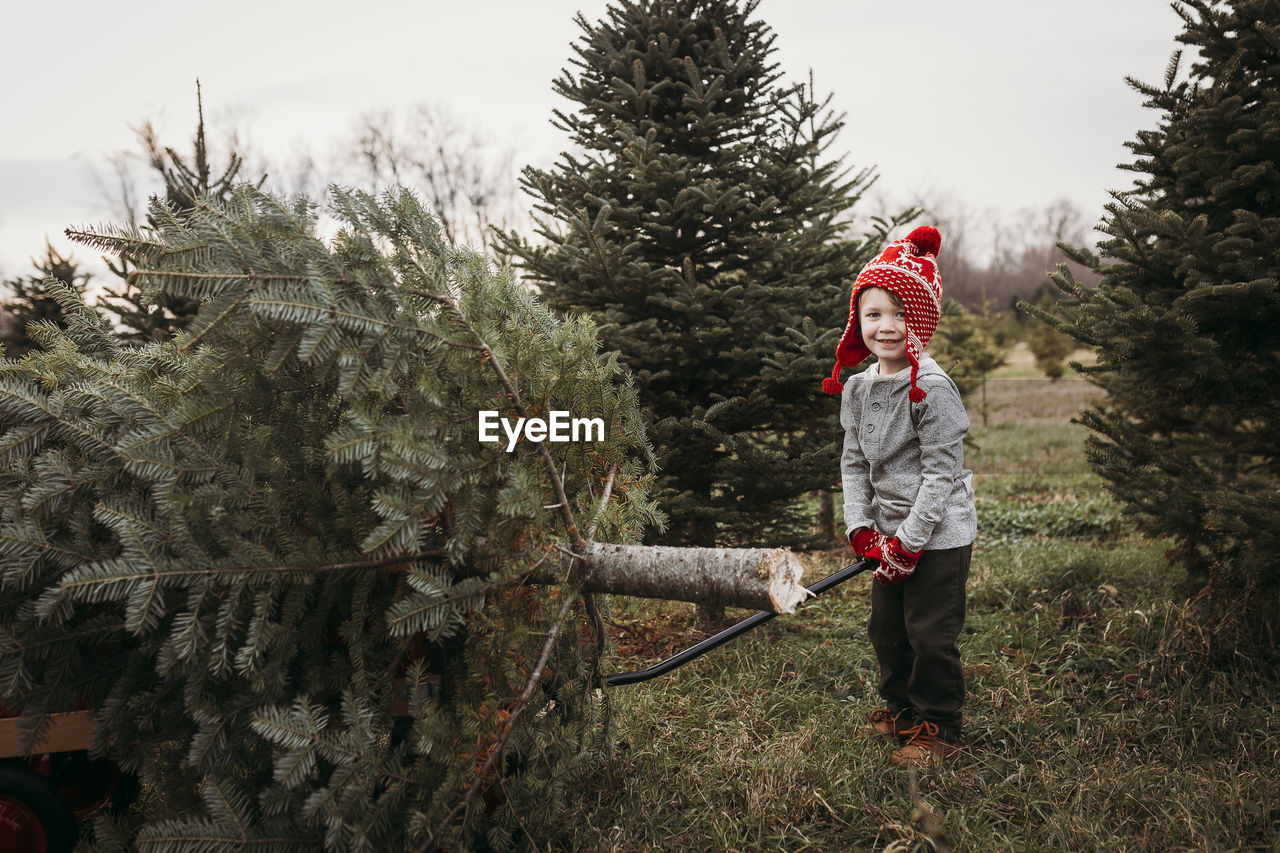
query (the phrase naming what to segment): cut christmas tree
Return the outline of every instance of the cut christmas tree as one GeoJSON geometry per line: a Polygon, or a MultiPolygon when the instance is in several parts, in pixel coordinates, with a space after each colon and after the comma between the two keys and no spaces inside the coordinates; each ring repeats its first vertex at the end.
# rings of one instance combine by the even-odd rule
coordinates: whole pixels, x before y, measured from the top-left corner
{"type": "Polygon", "coordinates": [[[594,755],[604,732],[591,590],[703,598],[724,605],[794,607],[799,573],[794,557],[708,553],[710,584],[660,578],[651,557],[626,548],[662,518],[650,496],[652,459],[633,389],[585,317],[559,322],[510,276],[442,240],[437,225],[410,194],[335,194],[332,207],[344,227],[329,246],[315,234],[314,206],[240,187],[225,201],[204,198],[180,218],[158,203],[150,211],[161,227],[72,233],[95,249],[130,254],[143,285],[201,304],[188,329],[170,341],[123,347],[110,324],[68,288],[49,281],[68,323],[25,360],[0,362],[0,701],[22,711],[25,744],[36,744],[54,713],[89,707],[97,723],[93,747],[140,776],[150,793],[124,827],[102,817],[96,824],[98,849],[403,850],[437,845],[509,847],[524,831],[554,839],[556,816],[576,770],[594,755]],[[577,442],[522,441],[514,448],[479,441],[478,413],[530,420],[565,411],[602,421],[603,435],[577,442]]]}

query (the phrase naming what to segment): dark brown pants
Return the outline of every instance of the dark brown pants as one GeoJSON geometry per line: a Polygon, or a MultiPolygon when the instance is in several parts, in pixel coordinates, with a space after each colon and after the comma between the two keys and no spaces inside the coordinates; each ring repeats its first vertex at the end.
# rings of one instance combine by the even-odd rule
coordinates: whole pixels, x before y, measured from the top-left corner
{"type": "Polygon", "coordinates": [[[940,736],[951,742],[959,742],[962,729],[961,709],[966,694],[957,640],[965,619],[966,586],[972,550],[972,545],[957,548],[924,551],[912,576],[902,583],[890,586],[874,583],[868,633],[881,667],[880,692],[890,710],[938,725],[940,736]]]}

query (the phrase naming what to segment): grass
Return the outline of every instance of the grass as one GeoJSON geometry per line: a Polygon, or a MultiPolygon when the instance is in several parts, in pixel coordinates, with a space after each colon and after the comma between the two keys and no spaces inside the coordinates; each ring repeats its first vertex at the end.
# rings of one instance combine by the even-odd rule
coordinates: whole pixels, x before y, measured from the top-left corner
{"type": "MultiPolygon", "coordinates": [[[[1043,379],[1044,375],[1035,365],[1035,358],[1026,342],[1022,341],[1014,345],[1009,352],[1003,365],[993,371],[989,377],[994,380],[1009,379],[1043,379]]],[[[1083,364],[1092,364],[1096,362],[1096,352],[1091,349],[1082,349],[1076,351],[1064,359],[1065,363],[1077,362],[1083,364]]],[[[1068,369],[1067,378],[1078,379],[1078,375],[1068,369]]]]}
{"type": "MultiPolygon", "coordinates": [[[[868,581],[863,576],[660,680],[611,690],[611,749],[582,785],[581,806],[566,821],[566,846],[594,850],[840,850],[921,851],[935,849],[1029,850],[1280,850],[1280,689],[1266,678],[1195,674],[1188,663],[1198,646],[1175,591],[1179,577],[1165,569],[1164,544],[1133,535],[1080,455],[1081,428],[1067,422],[1093,392],[1084,382],[1000,381],[988,389],[993,418],[973,431],[977,447],[967,454],[979,495],[980,530],[970,578],[968,618],[961,641],[968,688],[965,749],[956,761],[916,772],[889,765],[889,744],[871,733],[865,715],[877,705],[875,659],[865,635],[868,581]]],[[[612,670],[638,669],[698,639],[688,605],[616,599],[610,607],[617,640],[612,670]]],[[[817,579],[848,561],[847,552],[805,554],[808,578],[817,579]]]]}

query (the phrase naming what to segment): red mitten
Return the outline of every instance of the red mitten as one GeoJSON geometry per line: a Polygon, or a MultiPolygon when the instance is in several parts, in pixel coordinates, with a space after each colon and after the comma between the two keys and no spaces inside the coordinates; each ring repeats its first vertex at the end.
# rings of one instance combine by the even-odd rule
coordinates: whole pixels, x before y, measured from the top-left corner
{"type": "Polygon", "coordinates": [[[878,562],[882,559],[882,551],[888,539],[882,534],[876,532],[874,542],[865,552],[864,558],[878,562]]]}
{"type": "Polygon", "coordinates": [[[864,559],[875,561],[877,563],[882,560],[882,550],[888,540],[884,535],[876,532],[874,543],[867,549],[864,555],[864,559]]]}
{"type": "Polygon", "coordinates": [[[881,535],[872,529],[864,526],[859,528],[855,531],[850,539],[851,546],[856,556],[860,558],[865,558],[869,549],[879,544],[881,535]]]}
{"type": "Polygon", "coordinates": [[[881,564],[873,573],[873,579],[885,585],[891,585],[903,582],[911,576],[923,551],[913,552],[905,550],[898,539],[894,537],[885,539],[878,558],[881,564]]]}

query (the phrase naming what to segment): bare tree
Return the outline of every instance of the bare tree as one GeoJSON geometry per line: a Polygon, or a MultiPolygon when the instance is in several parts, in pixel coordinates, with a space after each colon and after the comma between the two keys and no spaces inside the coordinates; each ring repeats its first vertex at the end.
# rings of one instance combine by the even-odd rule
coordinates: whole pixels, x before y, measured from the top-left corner
{"type": "Polygon", "coordinates": [[[990,227],[996,217],[990,209],[985,210],[946,193],[930,192],[916,194],[911,204],[923,211],[924,220],[938,228],[943,235],[942,262],[944,295],[966,305],[976,305],[987,301],[987,267],[981,247],[989,240],[990,227]]]}
{"type": "MultiPolygon", "coordinates": [[[[937,225],[944,235],[943,285],[945,295],[972,309],[1010,308],[1018,299],[1034,299],[1048,284],[1047,273],[1068,259],[1057,248],[1057,244],[1085,245],[1090,229],[1090,218],[1074,203],[1062,197],[1038,208],[1024,208],[1011,214],[990,208],[983,209],[945,194],[934,193],[929,198],[918,194],[913,204],[922,209],[929,221],[937,225]]],[[[1088,270],[1072,264],[1077,279],[1089,285],[1095,279],[1088,270]]]]}
{"type": "Polygon", "coordinates": [[[421,103],[400,117],[388,111],[366,114],[357,123],[353,137],[340,156],[340,167],[351,174],[356,185],[382,187],[397,184],[417,190],[438,218],[448,241],[487,249],[493,228],[513,229],[523,219],[516,176],[516,152],[513,146],[496,143],[492,137],[465,123],[440,104],[421,103]]]}
{"type": "MultiPolygon", "coordinates": [[[[137,137],[137,147],[107,156],[115,180],[109,183],[99,175],[97,179],[109,205],[131,226],[158,229],[161,224],[154,210],[147,210],[139,222],[140,202],[138,191],[140,185],[177,215],[187,215],[206,199],[227,199],[235,186],[244,181],[242,143],[237,134],[231,133],[225,159],[216,167],[208,143],[201,86],[196,80],[197,123],[190,155],[183,155],[161,142],[159,131],[150,119],[133,128],[137,137]]],[[[137,287],[135,259],[123,252],[115,262],[108,261],[108,268],[120,281],[117,290],[105,286],[99,304],[115,315],[126,339],[134,343],[166,339],[185,328],[199,310],[201,300],[193,298],[178,299],[166,292],[147,293],[137,287]]],[[[263,174],[255,183],[261,188],[267,177],[263,174]]]]}
{"type": "MultiPolygon", "coordinates": [[[[115,220],[134,224],[138,223],[138,211],[140,168],[136,151],[124,149],[104,155],[106,174],[96,165],[90,165],[90,170],[101,196],[115,220]]],[[[137,136],[140,128],[132,128],[137,136]]]]}
{"type": "Polygon", "coordinates": [[[161,141],[161,130],[156,119],[147,118],[137,125],[129,125],[136,138],[136,146],[105,154],[102,167],[92,165],[91,170],[103,200],[114,220],[134,225],[145,224],[148,199],[155,195],[180,208],[190,207],[197,188],[226,190],[246,174],[259,174],[258,184],[262,185],[266,173],[253,170],[242,172],[245,160],[252,156],[241,132],[233,128],[225,132],[216,152],[212,151],[205,125],[200,85],[197,79],[197,109],[198,121],[190,155],[183,156],[161,141]],[[177,181],[174,176],[189,172],[189,181],[177,181]],[[223,164],[218,170],[211,165],[215,161],[223,164]]]}

